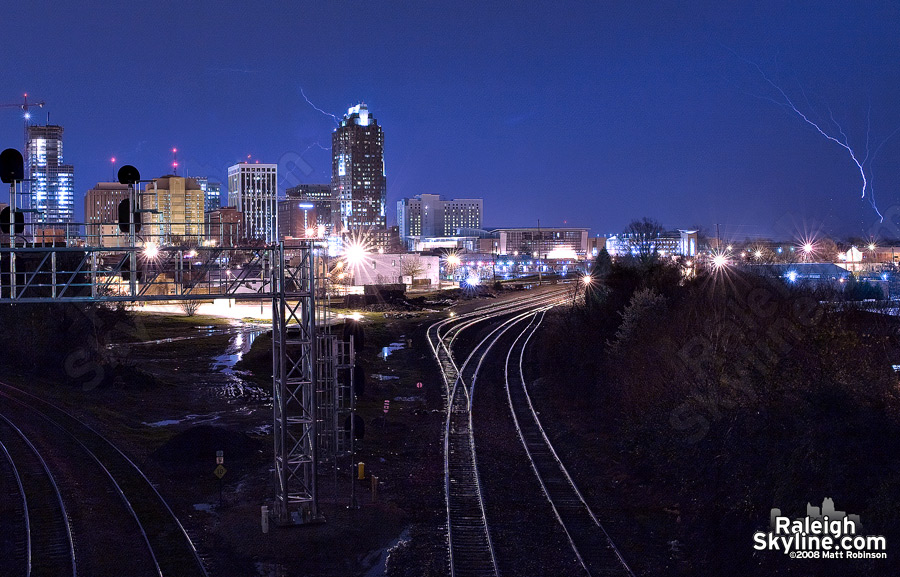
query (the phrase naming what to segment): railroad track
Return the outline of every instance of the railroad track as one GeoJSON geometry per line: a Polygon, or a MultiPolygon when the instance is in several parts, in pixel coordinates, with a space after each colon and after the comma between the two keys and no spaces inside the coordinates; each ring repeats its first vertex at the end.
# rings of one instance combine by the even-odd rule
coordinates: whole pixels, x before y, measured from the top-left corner
{"type": "Polygon", "coordinates": [[[23,432],[7,418],[0,414],[0,460],[5,460],[2,500],[2,518],[0,522],[0,575],[35,575],[76,576],[76,559],[68,515],[59,488],[42,455],[23,432]]]}
{"type": "Polygon", "coordinates": [[[633,572],[603,526],[589,506],[563,464],[546,434],[529,396],[523,370],[525,351],[532,337],[542,323],[545,312],[535,312],[530,322],[519,334],[507,352],[504,369],[506,394],[519,437],[528,455],[528,459],[546,497],[551,505],[557,520],[564,530],[578,561],[589,576],[626,575],[634,577],[633,572]]]}
{"type": "Polygon", "coordinates": [[[471,412],[474,387],[484,358],[498,340],[514,326],[531,315],[533,311],[553,306],[565,298],[566,290],[561,290],[483,308],[460,316],[439,321],[428,327],[427,336],[434,355],[441,368],[447,401],[444,442],[445,496],[446,500],[449,559],[451,577],[472,577],[497,576],[499,572],[485,512],[475,450],[471,412]],[[462,331],[475,325],[503,317],[508,317],[476,344],[460,366],[456,363],[452,350],[453,342],[462,331]],[[479,362],[471,363],[477,357],[479,362]]]}
{"type": "MultiPolygon", "coordinates": [[[[139,565],[149,575],[164,577],[206,577],[207,573],[194,545],[171,509],[142,471],[131,460],[106,438],[76,417],[49,402],[14,387],[0,383],[0,396],[6,409],[16,408],[32,428],[43,427],[69,454],[66,460],[69,464],[84,460],[94,463],[106,479],[107,493],[118,497],[114,507],[120,516],[131,516],[139,533],[144,545],[143,550],[137,554],[141,561],[128,560],[139,565]]],[[[73,539],[77,547],[81,540],[90,541],[90,536],[76,533],[73,539]]],[[[94,494],[99,492],[96,487],[73,487],[73,493],[94,489],[94,494]]],[[[43,573],[57,575],[74,574],[74,569],[67,573],[43,573]]],[[[125,556],[125,551],[117,548],[116,553],[125,556]]]]}

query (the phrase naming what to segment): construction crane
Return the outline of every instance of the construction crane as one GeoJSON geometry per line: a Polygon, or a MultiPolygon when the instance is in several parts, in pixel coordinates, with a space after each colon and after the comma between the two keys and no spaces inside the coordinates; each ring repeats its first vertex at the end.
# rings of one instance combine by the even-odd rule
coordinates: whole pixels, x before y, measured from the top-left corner
{"type": "Polygon", "coordinates": [[[42,108],[46,105],[44,101],[29,103],[27,99],[28,97],[27,93],[23,95],[23,101],[19,103],[0,103],[0,108],[18,108],[22,110],[24,114],[24,139],[26,143],[28,136],[27,131],[31,115],[28,109],[35,107],[42,108]]]}
{"type": "Polygon", "coordinates": [[[43,108],[46,102],[42,101],[34,103],[29,103],[27,99],[28,95],[24,93],[23,97],[23,101],[19,103],[4,103],[0,104],[0,108],[19,108],[24,111],[24,115],[26,120],[30,119],[29,108],[34,107],[43,108]]]}

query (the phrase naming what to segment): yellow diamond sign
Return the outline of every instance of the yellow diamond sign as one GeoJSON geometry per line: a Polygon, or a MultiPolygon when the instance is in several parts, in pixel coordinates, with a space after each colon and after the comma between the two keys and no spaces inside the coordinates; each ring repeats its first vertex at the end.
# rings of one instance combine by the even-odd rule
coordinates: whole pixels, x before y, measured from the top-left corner
{"type": "Polygon", "coordinates": [[[225,475],[227,471],[224,466],[220,464],[221,465],[218,465],[214,471],[215,476],[219,478],[220,479],[225,475]]]}

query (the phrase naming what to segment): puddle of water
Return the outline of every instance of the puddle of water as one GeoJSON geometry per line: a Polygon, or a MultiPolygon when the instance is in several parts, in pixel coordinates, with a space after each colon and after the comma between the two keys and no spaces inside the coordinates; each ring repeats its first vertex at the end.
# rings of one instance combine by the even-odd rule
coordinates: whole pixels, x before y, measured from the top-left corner
{"type": "Polygon", "coordinates": [[[255,339],[267,330],[257,326],[249,326],[241,329],[232,336],[224,354],[214,357],[210,367],[215,374],[215,379],[208,382],[208,385],[216,390],[216,394],[229,399],[250,399],[262,401],[270,400],[270,391],[266,388],[262,388],[245,380],[249,373],[243,371],[235,370],[234,367],[251,348],[255,339]]]}
{"type": "Polygon", "coordinates": [[[395,397],[394,399],[395,401],[406,402],[412,402],[419,401],[423,400],[421,396],[407,396],[405,397],[395,397]]]}
{"type": "Polygon", "coordinates": [[[246,432],[251,435],[256,435],[265,436],[271,434],[273,428],[273,424],[264,424],[250,429],[246,432]]]}
{"type": "Polygon", "coordinates": [[[193,422],[196,424],[213,422],[219,419],[219,414],[210,414],[204,415],[190,414],[178,419],[169,419],[152,422],[143,422],[144,425],[152,427],[162,427],[175,425],[186,422],[193,422]]]}
{"type": "Polygon", "coordinates": [[[212,512],[213,508],[213,504],[204,503],[200,503],[198,504],[194,504],[193,506],[194,510],[199,511],[208,512],[212,512]]]}
{"type": "Polygon", "coordinates": [[[243,355],[249,351],[254,341],[264,331],[258,328],[252,328],[236,333],[230,340],[227,350],[225,354],[214,357],[212,365],[213,370],[227,374],[234,374],[233,366],[242,359],[243,355]]]}
{"type": "Polygon", "coordinates": [[[374,374],[370,377],[376,380],[383,381],[395,380],[399,380],[400,376],[388,375],[374,374]]]}
{"type": "Polygon", "coordinates": [[[405,343],[397,342],[382,348],[382,352],[381,354],[382,358],[386,360],[389,355],[396,351],[401,350],[405,348],[405,343]]]}
{"type": "Polygon", "coordinates": [[[173,425],[181,423],[184,419],[172,419],[168,420],[163,420],[151,423],[143,423],[146,425],[153,427],[160,427],[173,425]]]}

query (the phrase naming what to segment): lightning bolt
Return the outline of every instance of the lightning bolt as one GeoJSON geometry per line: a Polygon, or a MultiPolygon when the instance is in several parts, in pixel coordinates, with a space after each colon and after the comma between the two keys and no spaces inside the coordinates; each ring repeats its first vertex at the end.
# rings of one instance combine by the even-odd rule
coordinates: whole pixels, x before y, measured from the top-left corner
{"type": "MultiPolygon", "coordinates": [[[[764,80],[780,95],[782,100],[778,100],[763,96],[759,97],[790,110],[807,124],[812,127],[822,136],[847,151],[851,159],[859,171],[862,182],[861,199],[865,199],[867,189],[871,190],[869,201],[876,213],[883,223],[883,216],[876,205],[873,192],[869,184],[865,166],[867,162],[871,163],[881,146],[895,134],[900,128],[896,130],[877,148],[875,153],[870,156],[869,151],[870,119],[867,113],[866,157],[861,161],[857,158],[857,154],[850,145],[848,137],[830,109],[828,110],[831,123],[837,128],[837,135],[828,132],[821,126],[822,122],[816,122],[798,108],[788,94],[777,84],[772,80],[758,64],[743,57],[727,46],[723,46],[739,59],[756,69],[764,80]]],[[[809,102],[804,90],[803,95],[809,107],[813,108],[809,102]]]]}
{"type": "Polygon", "coordinates": [[[870,157],[867,152],[867,157],[869,162],[870,182],[869,186],[870,194],[870,200],[874,209],[881,219],[883,223],[883,217],[875,205],[875,198],[874,200],[875,189],[874,184],[875,184],[874,161],[880,149],[900,131],[900,127],[898,127],[886,138],[877,146],[870,157]]]}
{"type": "Polygon", "coordinates": [[[339,124],[339,120],[335,115],[325,111],[318,107],[311,101],[309,99],[305,94],[301,86],[300,89],[301,94],[308,104],[314,109],[322,114],[330,117],[334,120],[336,124],[339,124]]]}
{"type": "Polygon", "coordinates": [[[313,142],[305,149],[301,155],[315,147],[320,149],[324,151],[331,151],[331,147],[326,147],[322,145],[318,142],[313,142]]]}
{"type": "Polygon", "coordinates": [[[868,183],[862,163],[858,160],[854,151],[849,144],[847,137],[842,128],[835,120],[833,115],[829,109],[830,116],[833,123],[837,127],[841,137],[840,139],[828,133],[820,127],[820,125],[812,120],[797,107],[792,100],[783,89],[772,81],[757,64],[752,63],[767,83],[775,89],[784,99],[783,105],[788,107],[805,122],[816,130],[819,134],[843,148],[847,151],[860,173],[863,183],[861,198],[865,198],[868,183]]]}

